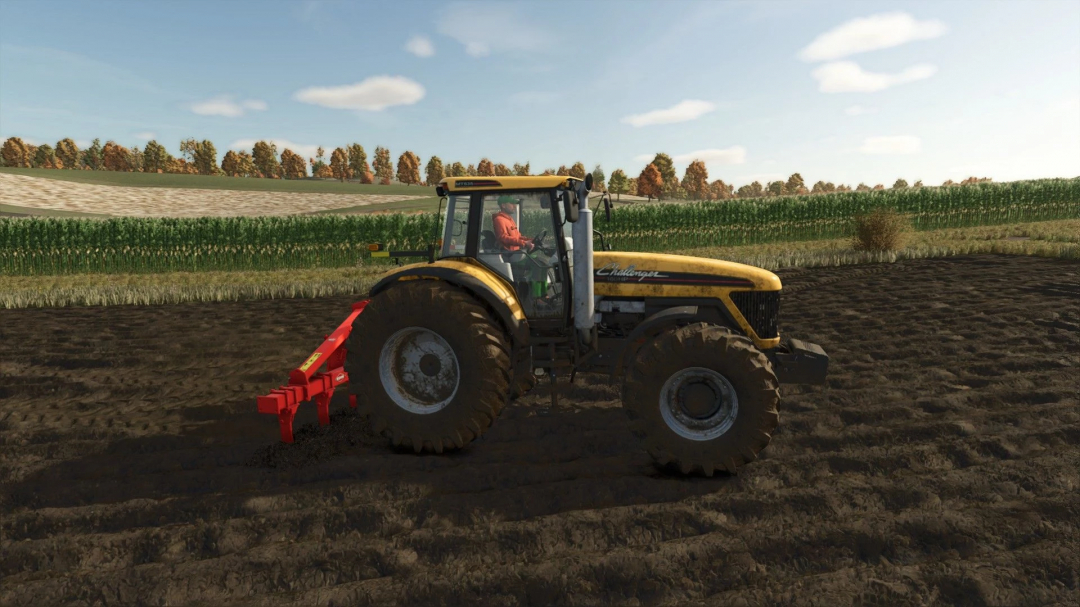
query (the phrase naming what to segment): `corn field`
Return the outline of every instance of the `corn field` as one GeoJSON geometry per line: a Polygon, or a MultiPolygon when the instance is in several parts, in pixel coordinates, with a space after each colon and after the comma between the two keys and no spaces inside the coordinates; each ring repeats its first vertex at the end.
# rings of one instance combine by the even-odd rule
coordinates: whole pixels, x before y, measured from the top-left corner
{"type": "MultiPolygon", "coordinates": [[[[360,262],[371,263],[366,244],[380,241],[393,250],[423,249],[435,234],[437,219],[433,214],[343,215],[243,218],[155,219],[120,218],[104,220],[39,218],[0,219],[0,275],[40,275],[82,273],[141,273],[174,271],[255,270],[353,266],[360,262]]],[[[882,206],[906,214],[915,230],[926,230],[1080,218],[1080,178],[929,188],[837,193],[821,195],[681,204],[658,204],[616,209],[609,224],[598,214],[594,225],[617,251],[673,251],[690,248],[838,238],[851,236],[853,217],[882,206]]]]}

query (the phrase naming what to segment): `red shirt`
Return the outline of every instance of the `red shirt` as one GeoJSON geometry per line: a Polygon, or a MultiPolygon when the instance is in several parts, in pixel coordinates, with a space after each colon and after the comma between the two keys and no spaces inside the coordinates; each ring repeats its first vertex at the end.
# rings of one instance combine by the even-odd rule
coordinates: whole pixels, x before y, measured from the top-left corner
{"type": "Polygon", "coordinates": [[[523,246],[532,243],[530,239],[522,237],[512,217],[508,214],[500,211],[493,216],[493,222],[494,232],[500,245],[507,250],[512,251],[517,251],[523,246]]]}

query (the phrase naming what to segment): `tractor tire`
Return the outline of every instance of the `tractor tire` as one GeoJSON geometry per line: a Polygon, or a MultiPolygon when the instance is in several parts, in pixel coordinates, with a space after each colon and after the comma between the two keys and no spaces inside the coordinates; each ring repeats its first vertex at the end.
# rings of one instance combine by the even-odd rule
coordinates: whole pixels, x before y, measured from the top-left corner
{"type": "Polygon", "coordinates": [[[511,369],[508,338],[498,323],[475,298],[446,282],[434,280],[408,280],[374,296],[355,324],[346,344],[348,352],[345,368],[350,378],[351,393],[357,396],[359,411],[370,418],[373,430],[388,438],[394,447],[441,453],[447,450],[460,449],[485,432],[507,403],[510,389],[511,369]]]}
{"type": "Polygon", "coordinates": [[[769,361],[748,339],[725,328],[703,322],[663,332],[638,350],[629,365],[623,384],[622,399],[634,433],[659,464],[678,468],[684,475],[699,471],[709,477],[718,469],[735,473],[739,467],[756,459],[759,452],[767,446],[778,423],[779,384],[769,361]]]}
{"type": "Polygon", "coordinates": [[[513,373],[511,394],[509,399],[513,400],[525,395],[534,388],[538,381],[534,373],[530,348],[526,346],[519,349],[515,356],[515,360],[513,366],[513,373]]]}

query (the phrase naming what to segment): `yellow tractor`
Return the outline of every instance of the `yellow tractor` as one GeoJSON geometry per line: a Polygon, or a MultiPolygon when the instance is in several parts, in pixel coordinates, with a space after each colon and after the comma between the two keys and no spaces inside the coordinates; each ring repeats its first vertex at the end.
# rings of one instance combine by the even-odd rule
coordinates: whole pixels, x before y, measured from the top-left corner
{"type": "MultiPolygon", "coordinates": [[[[259,400],[260,411],[281,416],[283,439],[291,441],[292,416],[299,401],[314,399],[320,406],[320,421],[328,421],[326,407],[335,386],[350,383],[351,401],[394,446],[436,452],[462,448],[483,434],[509,402],[529,391],[540,378],[551,382],[552,406],[556,405],[560,386],[579,372],[603,372],[622,382],[622,400],[634,433],[658,462],[688,473],[734,472],[766,447],[778,423],[779,383],[824,384],[829,358],[819,346],[797,340],[782,343],[777,326],[781,281],[770,271],[736,263],[676,255],[612,252],[595,229],[588,201],[592,177],[449,177],[439,183],[441,226],[428,251],[389,252],[376,245],[372,256],[426,256],[428,260],[394,269],[378,282],[349,318],[290,379],[290,384],[259,400]],[[328,372],[315,373],[324,361],[328,372]],[[602,245],[594,251],[594,233],[602,245]]],[[[610,218],[610,197],[600,198],[610,218]]]]}

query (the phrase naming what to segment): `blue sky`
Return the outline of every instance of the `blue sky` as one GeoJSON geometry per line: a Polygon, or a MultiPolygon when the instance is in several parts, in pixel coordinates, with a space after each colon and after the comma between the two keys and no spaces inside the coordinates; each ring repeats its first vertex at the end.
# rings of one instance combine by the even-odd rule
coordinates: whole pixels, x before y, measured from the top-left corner
{"type": "Polygon", "coordinates": [[[530,161],[536,171],[578,161],[636,175],[656,151],[670,153],[681,171],[695,156],[705,160],[711,177],[739,185],[800,172],[806,180],[890,185],[898,177],[934,184],[977,174],[1001,181],[1080,174],[1080,2],[1040,0],[981,2],[557,2],[377,2],[299,1],[97,2],[5,0],[0,5],[0,137],[19,136],[40,144],[70,136],[81,143],[97,137],[130,146],[154,137],[176,155],[181,138],[212,139],[219,150],[250,147],[252,140],[271,139],[309,156],[317,145],[330,149],[353,142],[428,156],[474,164],[483,156],[508,164],[530,161]]]}

